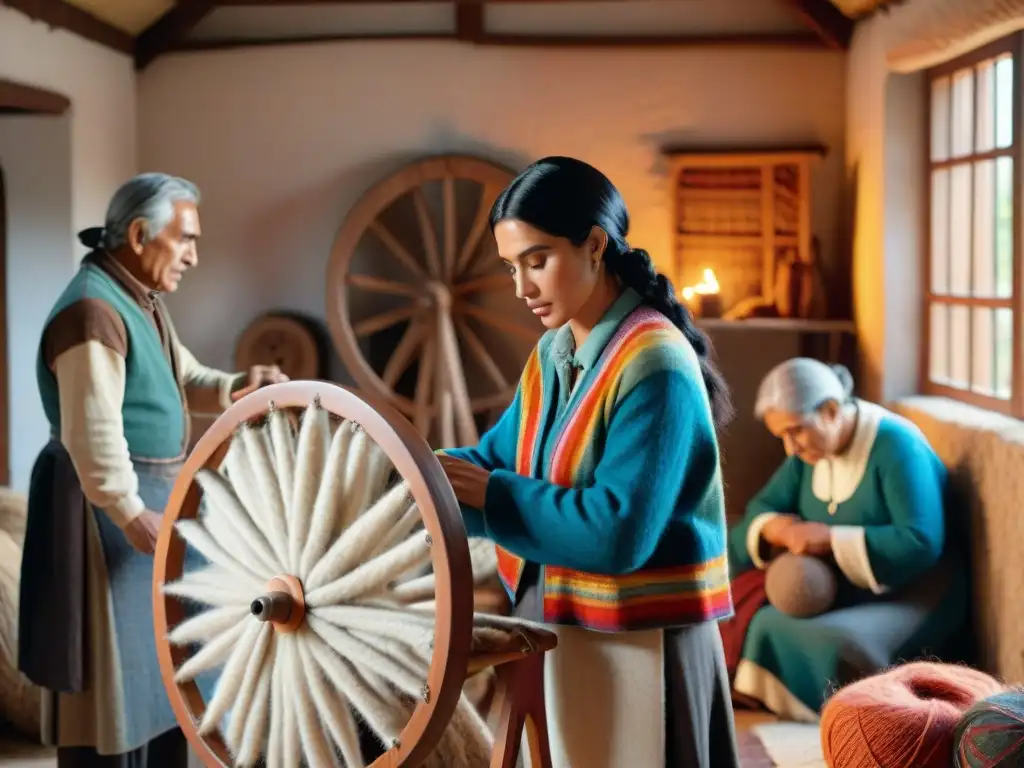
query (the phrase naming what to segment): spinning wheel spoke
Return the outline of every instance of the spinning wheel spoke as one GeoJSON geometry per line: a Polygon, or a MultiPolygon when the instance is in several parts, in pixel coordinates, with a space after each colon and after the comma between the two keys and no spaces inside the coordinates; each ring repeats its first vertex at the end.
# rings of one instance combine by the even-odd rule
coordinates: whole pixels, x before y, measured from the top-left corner
{"type": "Polygon", "coordinates": [[[506,272],[502,274],[491,274],[478,277],[457,284],[453,289],[453,296],[462,296],[478,292],[503,291],[507,291],[515,285],[506,272]]]}
{"type": "Polygon", "coordinates": [[[491,395],[474,399],[474,410],[479,411],[483,411],[506,406],[511,402],[515,395],[516,389],[516,385],[512,385],[507,389],[491,395]]]}
{"type": "Polygon", "coordinates": [[[458,445],[456,434],[453,407],[453,394],[448,383],[448,377],[444,363],[444,356],[442,353],[439,360],[440,364],[435,366],[435,375],[434,390],[436,394],[437,408],[437,418],[440,431],[440,447],[454,447],[458,445]]]}
{"type": "Polygon", "coordinates": [[[350,285],[369,291],[391,295],[406,296],[414,298],[422,297],[422,290],[418,287],[367,275],[351,274],[346,277],[346,282],[350,285]]]}
{"type": "Polygon", "coordinates": [[[353,329],[356,336],[361,337],[383,330],[413,317],[417,311],[417,307],[402,307],[384,312],[366,319],[356,324],[353,329]]]}
{"type": "Polygon", "coordinates": [[[490,209],[494,201],[501,192],[500,188],[486,184],[482,186],[481,193],[475,215],[465,242],[459,256],[456,273],[461,276],[467,273],[475,260],[482,237],[489,223],[489,217],[490,209]]]}
{"type": "Polygon", "coordinates": [[[414,406],[414,424],[421,435],[429,435],[432,415],[431,398],[435,367],[438,367],[435,360],[436,354],[436,344],[433,338],[428,338],[424,345],[423,351],[420,358],[420,364],[416,387],[416,394],[414,406]]]}
{"type": "Polygon", "coordinates": [[[425,329],[421,321],[417,319],[409,323],[385,367],[382,378],[385,383],[393,389],[416,355],[417,349],[424,337],[425,329]]]}
{"type": "Polygon", "coordinates": [[[427,279],[427,275],[405,247],[397,240],[383,223],[375,220],[369,223],[368,229],[376,235],[386,247],[392,256],[404,266],[414,276],[421,279],[427,279]]]}
{"type": "Polygon", "coordinates": [[[529,341],[535,341],[538,336],[537,332],[527,327],[499,317],[492,313],[468,303],[459,302],[454,305],[454,312],[473,317],[483,323],[510,334],[529,341]]]}
{"type": "Polygon", "coordinates": [[[435,278],[442,278],[442,271],[438,249],[438,240],[422,189],[418,187],[413,192],[413,201],[419,225],[421,238],[429,269],[430,275],[435,278]]]}
{"type": "Polygon", "coordinates": [[[446,373],[445,392],[450,394],[450,400],[446,397],[441,399],[442,407],[442,427],[446,440],[449,433],[457,442],[446,443],[443,447],[454,447],[459,444],[475,444],[479,439],[458,346],[458,340],[451,316],[448,311],[438,311],[438,336],[442,352],[438,369],[446,373]],[[454,407],[454,425],[457,431],[446,424],[445,420],[451,416],[445,409],[449,401],[454,407]]]}
{"type": "Polygon", "coordinates": [[[476,358],[485,372],[499,390],[503,391],[509,388],[509,383],[499,367],[482,342],[464,319],[460,317],[455,317],[455,324],[461,337],[470,351],[476,358]]]}
{"type": "Polygon", "coordinates": [[[456,241],[458,236],[457,227],[457,214],[454,183],[454,177],[450,174],[446,174],[443,179],[442,188],[444,219],[444,278],[449,284],[455,276],[457,249],[456,241]]]}

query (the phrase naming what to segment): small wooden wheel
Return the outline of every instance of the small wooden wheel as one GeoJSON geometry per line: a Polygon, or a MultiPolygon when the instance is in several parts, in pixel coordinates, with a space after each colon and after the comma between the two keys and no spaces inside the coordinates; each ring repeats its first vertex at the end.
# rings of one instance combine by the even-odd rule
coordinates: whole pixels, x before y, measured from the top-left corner
{"type": "Polygon", "coordinates": [[[315,334],[308,324],[296,317],[278,313],[261,315],[247,327],[238,339],[235,351],[235,370],[245,371],[255,365],[275,365],[292,380],[315,380],[323,377],[323,357],[315,334]]]}
{"type": "Polygon", "coordinates": [[[476,158],[444,155],[413,163],[370,189],[353,207],[334,240],[328,272],[327,309],[328,324],[338,352],[357,384],[412,419],[420,433],[440,447],[477,443],[480,425],[476,419],[508,404],[514,394],[517,375],[544,328],[515,296],[514,284],[497,256],[487,221],[493,201],[514,176],[509,170],[476,158]],[[390,358],[374,360],[373,340],[390,332],[390,358]]]}
{"type": "Polygon", "coordinates": [[[221,415],[198,441],[179,476],[166,509],[154,560],[154,622],[161,673],[173,710],[194,751],[208,768],[227,765],[316,766],[375,767],[488,765],[494,748],[513,755],[524,709],[510,699],[497,740],[462,691],[469,675],[495,666],[525,664],[521,682],[508,690],[532,708],[534,721],[544,720],[536,705],[540,654],[554,647],[554,636],[507,617],[473,615],[475,573],[457,501],[435,455],[409,422],[393,409],[330,383],[298,381],[269,386],[246,395],[221,415]],[[381,748],[367,759],[357,730],[365,722],[381,748]],[[514,693],[532,680],[534,695],[514,693]],[[211,673],[219,675],[213,687],[200,682],[211,673]]]}

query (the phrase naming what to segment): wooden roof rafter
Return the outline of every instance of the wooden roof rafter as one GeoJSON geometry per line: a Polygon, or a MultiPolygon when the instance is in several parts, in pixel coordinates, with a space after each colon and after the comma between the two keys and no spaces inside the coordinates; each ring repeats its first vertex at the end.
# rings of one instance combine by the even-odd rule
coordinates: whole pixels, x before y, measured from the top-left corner
{"type": "MultiPolygon", "coordinates": [[[[274,44],[298,44],[315,40],[304,38],[199,43],[188,39],[191,32],[207,15],[218,7],[338,5],[386,5],[393,2],[449,3],[453,5],[456,23],[454,32],[418,34],[329,35],[315,38],[316,41],[371,38],[376,39],[452,39],[479,45],[570,47],[790,47],[847,49],[856,22],[837,8],[842,0],[774,0],[790,7],[803,21],[809,32],[718,34],[668,34],[662,35],[616,34],[579,35],[490,32],[484,22],[484,6],[504,4],[539,4],[555,0],[177,0],[173,7],[135,37],[64,0],[0,0],[0,5],[6,5],[55,28],[62,28],[111,48],[134,56],[137,69],[143,69],[164,53],[173,51],[274,44]]],[[[870,12],[898,3],[903,0],[876,0],[870,12]]],[[[588,0],[557,0],[561,2],[584,2],[588,0]]]]}

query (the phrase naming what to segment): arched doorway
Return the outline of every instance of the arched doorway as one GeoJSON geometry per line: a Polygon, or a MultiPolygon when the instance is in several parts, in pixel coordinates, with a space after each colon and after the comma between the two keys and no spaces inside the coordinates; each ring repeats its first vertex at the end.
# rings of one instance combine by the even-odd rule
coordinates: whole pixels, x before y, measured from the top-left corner
{"type": "MultiPolygon", "coordinates": [[[[11,482],[10,423],[11,404],[10,399],[10,360],[7,282],[8,233],[7,196],[3,159],[0,157],[0,486],[8,486],[11,482]]],[[[67,97],[60,93],[30,85],[0,78],[0,118],[9,115],[37,115],[60,116],[67,112],[71,103],[67,97]]]]}

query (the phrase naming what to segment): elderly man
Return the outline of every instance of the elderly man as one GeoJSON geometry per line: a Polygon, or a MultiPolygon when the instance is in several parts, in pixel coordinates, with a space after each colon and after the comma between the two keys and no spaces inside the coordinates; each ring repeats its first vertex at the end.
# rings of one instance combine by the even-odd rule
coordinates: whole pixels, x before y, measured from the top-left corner
{"type": "Polygon", "coordinates": [[[226,373],[202,366],[178,340],[160,294],[176,291],[185,272],[197,265],[199,192],[189,181],[161,174],[142,174],[118,189],[108,208],[105,228],[81,232],[81,242],[93,249],[51,311],[39,347],[36,378],[52,436],[33,469],[21,580],[19,668],[44,690],[44,740],[57,746],[59,767],[146,768],[187,765],[187,750],[163,688],[156,656],[152,619],[152,557],[164,508],[189,442],[189,407],[225,409],[238,389],[286,380],[275,367],[258,367],[244,373],[226,373]]]}

